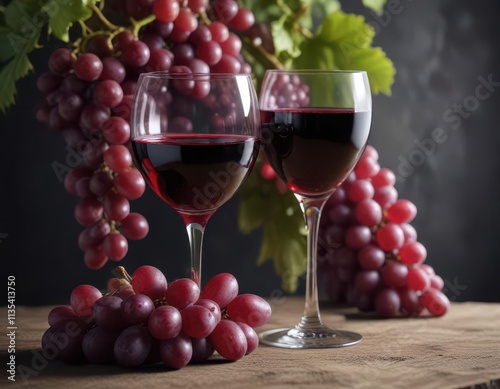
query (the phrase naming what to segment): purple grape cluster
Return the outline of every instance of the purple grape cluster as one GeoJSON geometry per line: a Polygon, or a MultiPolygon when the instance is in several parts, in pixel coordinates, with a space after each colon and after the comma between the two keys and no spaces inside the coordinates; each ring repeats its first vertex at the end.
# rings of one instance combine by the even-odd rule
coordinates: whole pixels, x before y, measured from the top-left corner
{"type": "Polygon", "coordinates": [[[420,315],[429,313],[437,317],[445,314],[449,305],[449,300],[441,291],[444,285],[442,278],[435,273],[432,267],[424,263],[428,254],[425,248],[417,239],[416,230],[409,224],[416,216],[417,208],[411,201],[399,199],[395,186],[395,174],[389,169],[379,167],[377,150],[368,145],[366,150],[352,173],[331,197],[323,210],[318,257],[320,273],[325,285],[325,289],[330,299],[335,302],[346,302],[364,311],[374,310],[383,316],[390,317],[405,315],[420,315]]]}
{"type": "Polygon", "coordinates": [[[138,268],[131,277],[122,269],[123,278],[109,279],[107,292],[103,293],[91,285],[79,285],[71,292],[70,306],[59,306],[52,309],[48,316],[49,327],[42,337],[42,349],[47,356],[69,362],[82,361],[101,364],[116,363],[125,367],[133,367],[161,362],[170,369],[179,369],[190,363],[205,362],[216,352],[227,360],[237,360],[255,350],[259,340],[254,328],[265,324],[271,315],[271,307],[263,298],[252,294],[238,294],[238,282],[230,273],[220,273],[209,280],[202,291],[194,281],[185,278],[176,280],[169,284],[161,271],[154,267],[145,265],[138,268]]]}
{"type": "MultiPolygon", "coordinates": [[[[37,119],[63,136],[69,153],[76,162],[67,168],[64,183],[66,191],[81,198],[75,209],[75,218],[84,228],[77,241],[84,254],[84,261],[89,268],[99,269],[109,260],[118,261],[127,256],[128,240],[143,239],[149,232],[148,222],[142,215],[130,211],[130,201],[140,198],[145,190],[145,183],[140,173],[134,166],[130,150],[130,113],[133,95],[139,74],[152,71],[168,71],[172,73],[250,73],[251,69],[241,56],[242,42],[238,34],[249,29],[254,23],[253,12],[240,6],[233,0],[214,0],[210,6],[208,0],[126,0],[106,2],[102,17],[119,15],[118,20],[140,19],[155,16],[155,20],[145,24],[138,32],[133,26],[97,25],[96,32],[89,32],[73,49],[57,48],[48,59],[48,71],[39,76],[37,86],[44,96],[36,112],[37,119]]],[[[180,85],[185,95],[197,99],[211,99],[208,82],[189,80],[180,85]]],[[[179,127],[180,132],[187,132],[192,123],[180,116],[169,125],[179,127]]],[[[187,110],[181,98],[171,104],[181,113],[187,110]]],[[[229,120],[225,117],[213,119],[229,120]]]]}

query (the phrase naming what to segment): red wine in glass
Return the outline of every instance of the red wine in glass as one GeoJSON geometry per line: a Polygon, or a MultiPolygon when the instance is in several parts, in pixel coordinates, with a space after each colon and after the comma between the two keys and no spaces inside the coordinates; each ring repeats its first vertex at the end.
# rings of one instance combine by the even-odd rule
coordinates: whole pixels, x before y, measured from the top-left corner
{"type": "Polygon", "coordinates": [[[371,112],[356,112],[352,109],[337,109],[333,108],[313,109],[297,109],[261,110],[262,132],[268,134],[269,141],[265,145],[266,155],[278,175],[292,192],[306,196],[317,196],[326,194],[335,190],[345,179],[358,159],[367,139],[370,126],[371,112]]]}
{"type": "Polygon", "coordinates": [[[132,144],[138,167],[150,186],[160,198],[180,213],[186,223],[195,222],[205,224],[204,219],[208,219],[215,211],[232,197],[247,177],[253,166],[259,150],[260,141],[252,137],[241,135],[211,134],[202,135],[198,134],[164,134],[159,136],[135,138],[132,144]]]}

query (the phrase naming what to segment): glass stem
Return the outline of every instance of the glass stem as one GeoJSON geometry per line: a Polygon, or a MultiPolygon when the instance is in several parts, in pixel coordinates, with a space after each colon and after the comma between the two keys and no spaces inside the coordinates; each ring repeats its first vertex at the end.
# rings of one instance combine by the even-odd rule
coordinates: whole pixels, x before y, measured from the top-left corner
{"type": "Polygon", "coordinates": [[[190,245],[191,257],[191,279],[195,281],[201,289],[201,276],[202,254],[202,248],[204,232],[204,226],[197,223],[190,223],[186,225],[190,245]]]}
{"type": "Polygon", "coordinates": [[[306,222],[307,234],[307,262],[306,285],[305,307],[303,316],[297,327],[303,330],[309,330],[324,326],[320,318],[318,298],[317,273],[317,258],[318,236],[321,212],[327,198],[317,199],[302,199],[300,201],[306,222]]]}

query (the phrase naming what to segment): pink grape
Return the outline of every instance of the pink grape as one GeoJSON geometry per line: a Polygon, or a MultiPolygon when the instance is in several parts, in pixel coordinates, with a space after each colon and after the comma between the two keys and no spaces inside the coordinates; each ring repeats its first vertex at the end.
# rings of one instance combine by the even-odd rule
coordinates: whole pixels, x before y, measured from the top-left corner
{"type": "Polygon", "coordinates": [[[70,303],[73,310],[77,315],[81,317],[86,318],[90,317],[92,312],[92,307],[97,300],[102,297],[102,293],[96,288],[90,285],[80,285],[73,289],[71,294],[70,303]]]}
{"type": "Polygon", "coordinates": [[[152,266],[144,265],[135,270],[132,276],[132,286],[135,292],[138,293],[144,294],[152,299],[153,301],[157,299],[163,298],[167,289],[167,281],[163,273],[158,269],[152,266]]]}

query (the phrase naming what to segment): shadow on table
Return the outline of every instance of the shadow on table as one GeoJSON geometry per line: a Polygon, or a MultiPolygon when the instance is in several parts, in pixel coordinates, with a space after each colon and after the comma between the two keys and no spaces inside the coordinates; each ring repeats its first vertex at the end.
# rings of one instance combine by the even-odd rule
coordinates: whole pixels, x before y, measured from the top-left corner
{"type": "MultiPolygon", "coordinates": [[[[106,375],[118,375],[136,373],[157,373],[175,371],[166,367],[161,363],[145,365],[135,368],[127,368],[119,366],[115,364],[92,364],[84,362],[74,363],[68,363],[63,361],[52,359],[47,359],[40,348],[32,350],[19,350],[15,353],[16,371],[16,380],[29,384],[30,379],[40,376],[51,377],[57,376],[62,377],[93,376],[106,375]]],[[[197,363],[196,366],[210,366],[226,364],[234,362],[215,355],[207,361],[202,363],[197,363]]],[[[2,360],[9,359],[9,355],[5,352],[0,354],[2,360]]]]}

